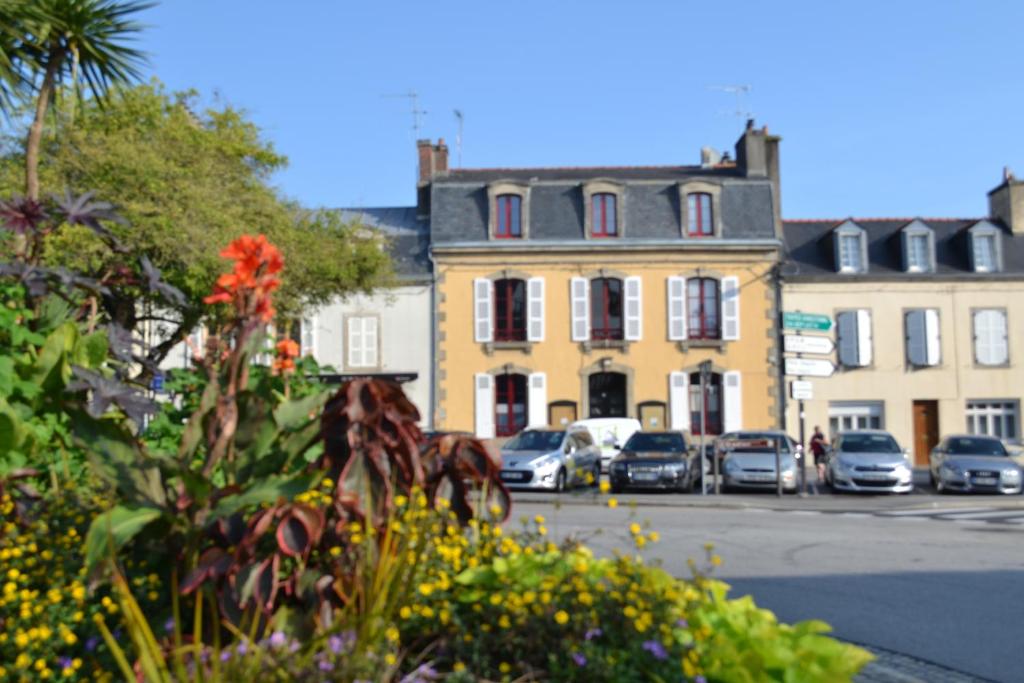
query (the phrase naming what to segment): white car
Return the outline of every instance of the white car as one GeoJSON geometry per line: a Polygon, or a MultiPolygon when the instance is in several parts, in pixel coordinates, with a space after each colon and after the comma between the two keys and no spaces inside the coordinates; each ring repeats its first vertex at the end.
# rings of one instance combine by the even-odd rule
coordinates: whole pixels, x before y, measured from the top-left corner
{"type": "Polygon", "coordinates": [[[636,432],[642,429],[641,423],[636,418],[591,418],[574,422],[569,429],[585,428],[589,431],[601,451],[601,470],[607,473],[610,461],[620,453],[623,444],[636,432]]]}

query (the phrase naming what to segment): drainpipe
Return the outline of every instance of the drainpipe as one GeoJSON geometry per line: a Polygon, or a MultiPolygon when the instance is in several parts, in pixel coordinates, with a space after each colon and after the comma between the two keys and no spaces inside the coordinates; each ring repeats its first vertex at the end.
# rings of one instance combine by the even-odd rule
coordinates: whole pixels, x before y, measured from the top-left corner
{"type": "Polygon", "coordinates": [[[773,322],[775,329],[776,346],[775,353],[775,364],[778,375],[778,381],[777,398],[779,410],[777,411],[780,431],[786,432],[786,421],[787,401],[786,382],[783,355],[784,344],[782,323],[783,307],[782,291],[784,280],[782,273],[782,267],[780,263],[776,263],[772,269],[773,284],[775,291],[775,314],[773,322]]]}
{"type": "Polygon", "coordinates": [[[431,290],[431,308],[430,353],[432,369],[429,390],[429,416],[427,422],[428,430],[436,430],[436,424],[435,419],[438,407],[437,401],[439,380],[438,329],[439,289],[437,285],[437,265],[433,253],[432,244],[428,249],[428,256],[431,266],[430,286],[431,290]]]}

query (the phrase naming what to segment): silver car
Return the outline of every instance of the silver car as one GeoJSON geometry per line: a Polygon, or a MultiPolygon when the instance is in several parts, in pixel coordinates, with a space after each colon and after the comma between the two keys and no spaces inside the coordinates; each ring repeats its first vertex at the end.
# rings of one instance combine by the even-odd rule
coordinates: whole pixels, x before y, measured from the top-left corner
{"type": "Polygon", "coordinates": [[[942,440],[930,453],[930,478],[933,486],[940,494],[951,491],[1020,494],[1022,489],[1022,472],[1020,467],[1011,460],[1009,452],[998,438],[986,436],[964,435],[952,435],[942,440]]]}
{"type": "Polygon", "coordinates": [[[586,429],[555,430],[528,429],[521,432],[504,444],[501,451],[502,459],[501,480],[509,487],[561,491],[576,485],[598,486],[601,472],[601,452],[586,429]]]}
{"type": "Polygon", "coordinates": [[[829,453],[826,471],[826,482],[838,491],[881,493],[910,493],[913,489],[913,471],[908,452],[900,447],[896,440],[887,432],[879,430],[841,432],[835,439],[829,453]]]}
{"type": "Polygon", "coordinates": [[[795,442],[782,432],[772,431],[741,431],[724,434],[716,442],[716,449],[720,455],[722,467],[722,483],[724,489],[746,489],[775,490],[777,486],[775,455],[775,441],[780,440],[780,470],[783,490],[796,493],[798,485],[797,465],[795,442]]]}

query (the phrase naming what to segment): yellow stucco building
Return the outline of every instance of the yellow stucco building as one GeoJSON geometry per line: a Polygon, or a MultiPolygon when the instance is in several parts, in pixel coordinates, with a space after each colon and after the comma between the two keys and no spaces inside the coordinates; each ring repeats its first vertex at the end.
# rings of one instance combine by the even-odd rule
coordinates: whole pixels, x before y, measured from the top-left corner
{"type": "Polygon", "coordinates": [[[448,169],[444,144],[420,143],[420,208],[429,217],[435,285],[435,424],[438,429],[471,431],[484,438],[508,436],[527,426],[561,425],[588,417],[636,417],[646,429],[678,429],[715,435],[733,429],[774,427],[780,422],[776,274],[781,242],[778,197],[778,139],[749,125],[737,144],[734,163],[705,150],[700,166],[606,168],[448,169]],[[701,390],[697,366],[709,360],[712,371],[701,390]]]}

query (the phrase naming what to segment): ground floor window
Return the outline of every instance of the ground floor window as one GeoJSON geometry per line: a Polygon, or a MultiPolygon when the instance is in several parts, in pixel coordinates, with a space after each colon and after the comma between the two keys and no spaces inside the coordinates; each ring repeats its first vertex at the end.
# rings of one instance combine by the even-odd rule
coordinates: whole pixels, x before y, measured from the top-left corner
{"type": "Polygon", "coordinates": [[[868,402],[833,402],[829,404],[829,418],[830,432],[833,436],[839,432],[844,431],[864,429],[882,429],[884,425],[884,404],[880,401],[870,401],[868,402]]]}
{"type": "Polygon", "coordinates": [[[527,376],[520,374],[502,374],[495,376],[495,434],[500,437],[514,435],[527,426],[527,376]]]}
{"type": "Polygon", "coordinates": [[[591,374],[588,379],[589,401],[589,414],[590,418],[609,417],[627,417],[627,380],[625,374],[616,372],[600,372],[591,374]]]}
{"type": "Polygon", "coordinates": [[[967,405],[967,430],[970,434],[987,435],[1009,440],[1016,440],[1018,436],[1018,426],[1019,404],[1016,400],[968,400],[967,405]]]}
{"type": "Polygon", "coordinates": [[[709,377],[704,387],[703,396],[701,391],[700,372],[690,374],[689,383],[689,401],[691,416],[690,422],[692,435],[717,435],[723,432],[723,415],[722,374],[712,373],[709,377]],[[703,425],[701,419],[703,406],[704,417],[703,425]]]}

